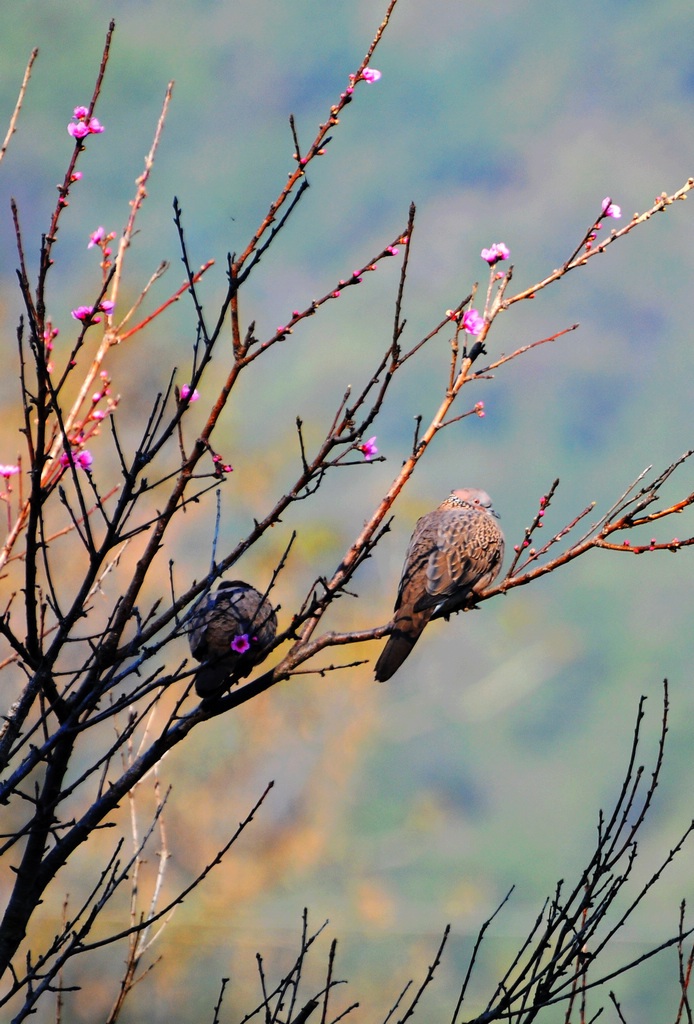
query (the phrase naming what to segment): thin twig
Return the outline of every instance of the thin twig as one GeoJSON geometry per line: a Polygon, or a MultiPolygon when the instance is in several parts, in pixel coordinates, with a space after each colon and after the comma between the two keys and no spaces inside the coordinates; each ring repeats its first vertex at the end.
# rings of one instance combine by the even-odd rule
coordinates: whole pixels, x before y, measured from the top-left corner
{"type": "Polygon", "coordinates": [[[33,65],[38,56],[39,51],[38,48],[34,48],[31,53],[27,64],[25,70],[23,79],[13,113],[10,120],[7,133],[0,149],[0,161],[2,161],[12,136],[16,130],[17,123],[30,77],[33,65]]]}

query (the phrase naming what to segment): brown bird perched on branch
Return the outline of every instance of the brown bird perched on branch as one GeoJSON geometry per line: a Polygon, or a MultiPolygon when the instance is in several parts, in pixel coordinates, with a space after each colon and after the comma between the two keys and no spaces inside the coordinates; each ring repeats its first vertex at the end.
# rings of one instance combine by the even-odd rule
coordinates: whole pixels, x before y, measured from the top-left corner
{"type": "Polygon", "coordinates": [[[203,595],[192,609],[189,625],[189,642],[192,655],[203,664],[195,675],[195,689],[199,696],[208,697],[222,691],[250,673],[253,667],[263,660],[277,633],[277,621],[274,608],[265,596],[243,581],[222,582],[215,592],[203,595]]]}
{"type": "Polygon", "coordinates": [[[467,488],[454,491],[437,509],[418,519],[408,547],[395,605],[392,632],[375,666],[375,676],[378,681],[388,680],[408,656],[428,622],[434,617],[445,616],[474,604],[474,596],[492,583],[500,571],[504,550],[504,539],[488,494],[482,490],[467,488]]]}

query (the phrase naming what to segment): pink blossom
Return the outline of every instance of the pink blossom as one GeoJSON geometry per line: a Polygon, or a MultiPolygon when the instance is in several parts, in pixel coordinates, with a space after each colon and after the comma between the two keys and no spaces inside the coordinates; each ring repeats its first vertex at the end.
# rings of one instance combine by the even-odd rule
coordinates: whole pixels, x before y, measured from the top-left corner
{"type": "Polygon", "coordinates": [[[67,127],[68,133],[74,138],[79,140],[85,137],[89,134],[99,134],[103,132],[104,128],[96,117],[89,117],[88,107],[82,106],[77,106],[73,112],[73,118],[75,123],[70,122],[67,127]]]}
{"type": "Polygon", "coordinates": [[[490,248],[484,248],[481,252],[481,258],[488,262],[490,266],[494,266],[499,261],[508,259],[510,256],[510,251],[504,243],[493,243],[490,248]]]}
{"type": "Polygon", "coordinates": [[[191,390],[191,386],[188,384],[184,384],[181,388],[181,392],[180,392],[182,400],[189,400],[190,402],[194,402],[198,400],[200,396],[197,389],[191,390]]]}
{"type": "Polygon", "coordinates": [[[87,471],[91,468],[93,462],[93,458],[91,454],[86,448],[76,453],[70,452],[63,452],[60,457],[59,461],[61,466],[66,467],[73,464],[78,466],[87,471]]]}
{"type": "Polygon", "coordinates": [[[472,335],[478,335],[484,326],[484,321],[476,309],[469,309],[463,314],[462,321],[462,326],[466,332],[472,335]]]}
{"type": "Polygon", "coordinates": [[[89,249],[96,246],[104,239],[106,233],[103,226],[99,226],[90,236],[90,240],[87,247],[89,249]]]}
{"type": "Polygon", "coordinates": [[[395,246],[387,246],[385,252],[391,255],[397,255],[399,251],[397,247],[395,246]]]}
{"type": "Polygon", "coordinates": [[[363,454],[366,460],[369,461],[372,457],[378,453],[378,449],[375,442],[376,442],[377,437],[373,436],[363,443],[357,446],[358,448],[363,454]]]}
{"type": "Polygon", "coordinates": [[[20,470],[18,465],[12,464],[5,465],[0,465],[0,475],[6,479],[19,473],[20,470]]]}
{"type": "Polygon", "coordinates": [[[621,207],[612,203],[610,197],[606,197],[602,203],[603,216],[610,217],[616,219],[620,219],[622,215],[621,207]]]}
{"type": "MultiPolygon", "coordinates": [[[[95,324],[101,322],[101,317],[94,315],[95,311],[94,307],[84,305],[76,308],[71,311],[71,316],[75,319],[83,322],[88,320],[95,324]]],[[[100,311],[110,315],[112,314],[115,306],[114,302],[110,300],[102,300],[96,311],[100,311]]]]}
{"type": "MultiPolygon", "coordinates": [[[[71,311],[71,316],[79,321],[85,321],[92,318],[94,311],[93,307],[84,305],[76,308],[71,311]]],[[[95,318],[93,322],[99,322],[99,318],[95,318]]]]}
{"type": "Polygon", "coordinates": [[[231,642],[231,648],[235,653],[242,654],[248,651],[251,647],[248,634],[243,634],[234,637],[231,642]]]}
{"type": "Polygon", "coordinates": [[[89,134],[89,129],[84,122],[72,123],[72,122],[68,124],[67,129],[68,133],[75,139],[81,139],[85,137],[89,134]]]}
{"type": "Polygon", "coordinates": [[[367,67],[362,71],[362,76],[365,81],[370,84],[378,81],[381,77],[381,72],[374,68],[367,67]]]}

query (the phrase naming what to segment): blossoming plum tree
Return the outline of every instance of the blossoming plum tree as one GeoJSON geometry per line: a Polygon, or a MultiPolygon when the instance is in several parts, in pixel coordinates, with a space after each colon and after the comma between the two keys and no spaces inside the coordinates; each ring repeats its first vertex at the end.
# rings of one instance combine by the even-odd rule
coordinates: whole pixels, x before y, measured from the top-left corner
{"type": "MultiPolygon", "coordinates": [[[[165,800],[160,798],[151,825],[126,856],[120,835],[93,886],[78,896],[57,935],[47,938],[40,928],[41,906],[63,869],[112,822],[119,806],[170,752],[212,721],[304,671],[334,671],[320,657],[387,637],[390,623],[375,623],[364,601],[361,629],[323,627],[326,614],[349,589],[358,568],[373,555],[389,524],[389,513],[438,434],[468,416],[485,416],[483,400],[459,411],[463,389],[573,329],[575,325],[502,355],[487,353],[497,318],[590,261],[662,212],[674,210],[694,186],[693,178],[608,234],[606,222],[621,219],[621,209],[607,196],[591,215],[588,229],[560,267],[533,285],[513,294],[509,247],[499,241],[481,251],[490,272],[483,307],[473,289],[444,313],[432,312],[431,329],[409,342],[403,312],[416,220],[416,208],[380,249],[263,339],[242,315],[238,296],[304,196],[309,167],[322,155],[362,86],[378,83],[382,75],[371,63],[398,0],[392,0],[361,63],[306,148],[301,146],[293,120],[293,167],[242,252],[228,256],[226,294],[212,317],[200,299],[199,284],[214,262],[192,267],[181,208],[174,209],[185,279],[153,312],[142,316],[141,306],[160,274],[155,274],[125,313],[121,279],[172,96],[169,89],[122,236],[101,226],[84,232],[88,247],[101,251],[101,282],[71,314],[78,326],[60,335],[52,317],[51,269],[60,252],[59,229],[82,175],[76,166],[107,129],[94,114],[102,92],[114,28],[110,26],[91,101],[76,107],[66,130],[75,143],[41,247],[37,273],[30,273],[18,207],[13,212],[22,311],[17,328],[22,447],[18,462],[0,465],[8,523],[0,558],[6,576],[1,631],[10,700],[0,733],[0,805],[7,820],[0,848],[6,865],[0,945],[1,1005],[19,1022],[58,993],[59,1006],[69,997],[61,980],[67,965],[108,944],[127,943],[126,970],[108,1020],[116,1020],[133,985],[154,927],[206,877],[255,816],[267,789],[218,855],[185,890],[140,912],[135,899],[128,920],[101,928],[114,895],[132,883],[157,830],[165,800]],[[300,501],[309,501],[342,467],[379,461],[378,420],[403,366],[443,336],[451,353],[438,407],[427,425],[418,420],[411,448],[384,494],[334,567],[321,566],[308,592],[290,613],[256,675],[213,699],[198,701],[193,688],[195,666],[170,654],[187,629],[189,610],[300,501]],[[222,558],[214,553],[209,571],[181,583],[175,577],[175,538],[200,515],[214,515],[214,495],[234,468],[224,439],[218,440],[220,416],[251,365],[271,360],[281,344],[345,290],[361,284],[386,260],[400,261],[392,337],[367,368],[363,386],[347,390],[322,441],[311,448],[297,419],[300,468],[293,482],[222,558]],[[189,367],[182,379],[172,362],[166,387],[154,398],[135,445],[124,443],[118,396],[112,392],[110,360],[116,346],[161,322],[172,304],[183,297],[193,305],[197,327],[189,367]],[[201,429],[188,434],[191,406],[200,401],[202,381],[216,383],[201,429]],[[170,591],[151,597],[148,587],[165,553],[170,563],[170,591]],[[108,437],[115,469],[104,472],[91,441],[108,437]],[[222,380],[212,380],[211,357],[230,339],[222,380]]],[[[569,894],[557,893],[478,1020],[532,1020],[541,1008],[561,1000],[579,1014],[579,997],[603,979],[585,945],[604,926],[614,936],[626,918],[605,925],[614,901],[628,879],[637,833],[653,797],[662,760],[662,742],[650,785],[642,796],[634,761],[639,735],[637,726],[634,752],[614,814],[602,824],[594,858],[569,894]]],[[[478,600],[487,600],[563,567],[591,550],[631,553],[677,551],[694,545],[694,536],[637,542],[623,535],[667,520],[694,504],[694,491],[662,506],[660,489],[693,454],[688,452],[671,465],[624,487],[610,508],[576,540],[591,504],[540,544],[557,483],[542,495],[504,576],[478,600]]],[[[269,1020],[305,1021],[321,1005],[327,1021],[334,949],[325,988],[316,996],[297,997],[304,959],[315,938],[305,922],[297,961],[274,989],[266,988],[260,1008],[269,1020]]],[[[682,957],[682,1007],[686,1006],[689,974],[684,916],[671,940],[682,957]]],[[[7,149],[24,97],[36,54],[32,55],[2,153],[7,149]]],[[[252,639],[246,632],[230,641],[235,654],[248,652],[252,639]]],[[[289,555],[290,542],[265,591],[270,596],[289,555]]],[[[439,960],[439,954],[402,1020],[413,1011],[439,960]]],[[[453,1018],[460,1021],[469,973],[453,1018]]],[[[632,898],[635,907],[651,885],[632,898]]]]}

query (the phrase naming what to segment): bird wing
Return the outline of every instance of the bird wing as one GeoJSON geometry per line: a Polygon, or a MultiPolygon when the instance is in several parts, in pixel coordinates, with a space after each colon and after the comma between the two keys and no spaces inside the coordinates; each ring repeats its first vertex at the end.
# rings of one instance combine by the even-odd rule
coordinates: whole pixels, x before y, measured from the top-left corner
{"type": "Polygon", "coordinates": [[[426,595],[421,598],[419,604],[435,605],[442,599],[460,591],[466,591],[472,587],[478,578],[478,561],[475,550],[474,537],[477,521],[480,517],[477,513],[460,510],[440,510],[435,521],[431,547],[426,573],[426,595]]]}
{"type": "Polygon", "coordinates": [[[503,552],[503,542],[500,531],[493,518],[472,510],[458,509],[437,509],[421,518],[416,525],[406,554],[405,563],[395,606],[396,610],[403,604],[410,604],[417,611],[435,607],[442,601],[454,595],[462,598],[482,583],[483,587],[495,577],[503,552]]]}
{"type": "Polygon", "coordinates": [[[437,509],[418,519],[407,550],[395,606],[396,611],[402,604],[411,604],[417,611],[436,606],[442,600],[455,594],[461,597],[475,588],[483,589],[495,578],[503,557],[503,537],[494,517],[471,509],[437,509]]]}
{"type": "Polygon", "coordinates": [[[193,609],[189,634],[189,642],[192,654],[199,661],[206,659],[208,646],[207,633],[208,626],[214,615],[215,601],[213,595],[207,594],[199,601],[193,609]]]}

